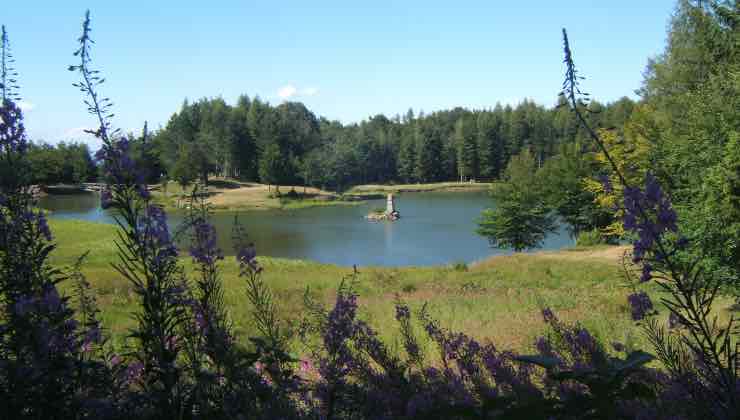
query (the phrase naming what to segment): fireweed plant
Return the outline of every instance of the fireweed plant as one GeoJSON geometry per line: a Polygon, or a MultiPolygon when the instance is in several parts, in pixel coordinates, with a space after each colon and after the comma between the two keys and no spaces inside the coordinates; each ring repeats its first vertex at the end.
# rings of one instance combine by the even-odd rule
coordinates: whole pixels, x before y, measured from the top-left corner
{"type": "MultiPolygon", "coordinates": [[[[68,68],[81,76],[75,85],[84,95],[88,111],[98,119],[98,129],[90,131],[104,144],[97,154],[107,184],[101,195],[101,206],[114,210],[118,227],[116,270],[131,284],[138,301],[134,325],[124,346],[114,347],[97,317],[99,312],[93,290],[81,271],[84,254],[68,273],[52,267],[47,260],[55,245],[44,214],[35,208],[25,157],[27,142],[17,98],[17,86],[8,55],[8,37],[3,29],[2,106],[0,110],[0,318],[0,408],[3,418],[265,419],[270,418],[360,419],[661,418],[736,418],[738,393],[733,324],[719,326],[709,312],[720,281],[688,261],[690,241],[680,236],[670,201],[654,178],[648,177],[644,191],[625,184],[625,228],[635,235],[634,261],[644,269],[629,298],[633,318],[642,323],[654,346],[656,356],[615,343],[604,345],[582,326],[565,324],[548,308],[541,312],[550,332],[535,342],[536,355],[518,355],[440,326],[426,306],[415,312],[398,297],[394,309],[400,332],[399,346],[386,344],[358,312],[357,269],[340,283],[334,304],[328,309],[305,292],[305,318],[297,331],[278,317],[278,308],[242,226],[235,220],[235,253],[255,329],[246,341],[237,337],[225,305],[221,269],[224,257],[206,204],[207,190],[194,188],[185,222],[171,235],[164,210],[153,202],[139,164],[131,157],[129,140],[112,127],[111,101],[97,93],[104,80],[91,66],[90,14],[86,15],[76,55],[80,61],[68,68]],[[639,283],[655,279],[667,293],[664,302],[670,313],[668,329],[657,322],[649,295],[638,290],[639,283]],[[188,256],[181,256],[174,240],[181,235],[189,236],[188,256]],[[59,295],[57,284],[72,281],[72,299],[59,295]],[[304,344],[303,359],[289,352],[294,337],[304,344]],[[193,272],[185,272],[181,260],[190,256],[193,272]],[[645,366],[657,357],[662,370],[645,366]],[[434,351],[425,351],[421,340],[432,342],[434,351]]],[[[608,158],[609,154],[597,134],[584,121],[577,73],[564,30],[566,77],[564,91],[575,114],[608,158]]]]}
{"type": "MultiPolygon", "coordinates": [[[[566,31],[563,28],[563,35],[566,72],[562,95],[567,98],[571,108],[592,139],[604,154],[624,189],[624,229],[633,235],[632,262],[641,266],[640,279],[631,283],[644,283],[654,280],[667,295],[660,299],[669,311],[668,331],[652,317],[655,313],[649,296],[636,288],[628,298],[634,321],[640,321],[647,318],[644,327],[657,355],[667,370],[673,393],[683,393],[694,400],[691,415],[704,417],[735,418],[740,414],[740,383],[738,379],[739,352],[737,338],[740,332],[733,316],[724,324],[712,312],[715,299],[723,284],[728,284],[731,280],[722,277],[722,273],[708,270],[702,265],[701,250],[690,249],[692,241],[680,234],[677,223],[677,215],[671,204],[670,199],[652,174],[647,173],[644,189],[629,184],[610,155],[599,135],[589,125],[583,115],[582,106],[588,95],[580,91],[579,83],[581,79],[575,66],[566,31]]],[[[606,190],[610,189],[607,178],[606,190]]]]}

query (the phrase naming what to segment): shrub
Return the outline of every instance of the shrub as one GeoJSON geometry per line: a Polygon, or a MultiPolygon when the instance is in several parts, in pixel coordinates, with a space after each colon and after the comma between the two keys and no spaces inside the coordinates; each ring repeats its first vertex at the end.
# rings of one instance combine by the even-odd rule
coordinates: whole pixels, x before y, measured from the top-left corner
{"type": "Polygon", "coordinates": [[[605,244],[606,242],[603,237],[601,233],[597,228],[593,230],[585,231],[578,234],[576,241],[576,246],[581,247],[585,247],[605,244]]]}

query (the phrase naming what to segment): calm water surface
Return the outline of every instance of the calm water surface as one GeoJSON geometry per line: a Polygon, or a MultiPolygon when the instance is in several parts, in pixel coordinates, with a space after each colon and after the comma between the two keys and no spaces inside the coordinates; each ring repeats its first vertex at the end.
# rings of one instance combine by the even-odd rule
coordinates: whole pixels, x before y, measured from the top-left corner
{"type": "MultiPolygon", "coordinates": [[[[355,264],[362,266],[374,265],[389,266],[446,264],[460,261],[471,262],[491,255],[508,254],[509,251],[490,247],[485,239],[475,234],[476,222],[482,209],[492,204],[485,192],[434,192],[401,194],[396,196],[396,206],[403,218],[395,222],[368,222],[362,218],[372,209],[385,206],[385,200],[373,200],[354,206],[330,206],[288,211],[245,211],[239,213],[239,219],[257,246],[258,254],[279,257],[305,259],[348,266],[355,264]]],[[[41,201],[41,206],[51,211],[51,218],[71,218],[113,224],[112,213],[100,208],[98,194],[46,196],[41,201]]],[[[220,245],[227,254],[232,252],[231,233],[235,213],[215,213],[212,220],[218,231],[220,245]]],[[[546,238],[544,249],[557,249],[573,244],[564,228],[546,238]]],[[[170,224],[175,225],[183,218],[180,214],[170,213],[170,224]]]]}

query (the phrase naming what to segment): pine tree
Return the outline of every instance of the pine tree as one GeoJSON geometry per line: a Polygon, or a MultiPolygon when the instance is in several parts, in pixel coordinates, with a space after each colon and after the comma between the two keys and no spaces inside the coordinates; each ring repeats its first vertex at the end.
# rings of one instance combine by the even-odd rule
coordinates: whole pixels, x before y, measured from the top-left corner
{"type": "Polygon", "coordinates": [[[284,158],[282,155],[278,144],[273,142],[268,144],[263,151],[260,157],[259,175],[261,181],[269,186],[274,184],[276,187],[276,191],[279,195],[279,185],[284,178],[284,171],[285,167],[284,162],[284,158]]]}
{"type": "MultiPolygon", "coordinates": [[[[477,133],[480,171],[480,176],[485,179],[495,179],[499,177],[502,169],[502,162],[504,158],[504,147],[501,135],[501,116],[500,112],[483,112],[479,114],[477,121],[477,133]]],[[[500,111],[500,104],[498,107],[500,111]]]]}
{"type": "Polygon", "coordinates": [[[477,178],[479,174],[477,146],[475,128],[475,121],[472,116],[463,116],[457,122],[455,126],[455,141],[457,149],[457,164],[458,174],[460,178],[460,182],[464,182],[469,178],[477,178]]]}
{"type": "Polygon", "coordinates": [[[420,182],[436,182],[441,180],[442,176],[441,172],[443,164],[442,161],[442,154],[443,144],[439,128],[428,123],[424,124],[417,124],[417,160],[415,169],[416,179],[420,182]]]}

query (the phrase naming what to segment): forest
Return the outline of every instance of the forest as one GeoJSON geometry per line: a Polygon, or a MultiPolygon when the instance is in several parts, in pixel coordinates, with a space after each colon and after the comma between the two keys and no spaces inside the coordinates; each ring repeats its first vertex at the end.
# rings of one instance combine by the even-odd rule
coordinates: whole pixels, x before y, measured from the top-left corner
{"type": "MultiPolygon", "coordinates": [[[[150,157],[152,175],[163,174],[185,185],[197,178],[206,181],[210,174],[277,185],[307,185],[340,192],[352,186],[361,184],[422,183],[456,180],[466,182],[470,180],[487,181],[498,179],[510,158],[525,149],[531,150],[539,165],[558,152],[560,145],[584,140],[584,135],[562,102],[550,109],[527,100],[515,106],[497,104],[489,110],[471,110],[460,108],[415,115],[412,109],[403,116],[376,115],[359,123],[346,124],[318,117],[299,102],[287,102],[274,106],[243,94],[233,106],[220,98],[204,99],[191,103],[186,100],[179,111],[173,114],[166,126],[146,137],[140,135],[136,145],[150,157]]],[[[605,106],[593,100],[589,106],[590,121],[598,127],[622,127],[634,108],[633,100],[625,98],[605,106]]]]}

